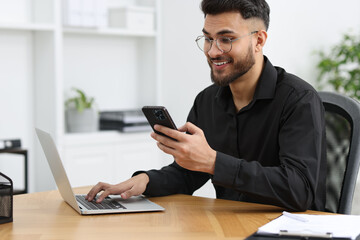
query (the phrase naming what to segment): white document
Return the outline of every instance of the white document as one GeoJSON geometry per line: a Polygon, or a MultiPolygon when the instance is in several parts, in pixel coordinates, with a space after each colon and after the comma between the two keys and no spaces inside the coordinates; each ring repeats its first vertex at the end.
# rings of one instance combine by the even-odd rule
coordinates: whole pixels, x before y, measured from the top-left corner
{"type": "Polygon", "coordinates": [[[263,226],[258,229],[257,233],[262,234],[280,234],[284,232],[299,236],[306,236],[313,235],[317,236],[324,235],[331,235],[332,238],[346,238],[355,239],[360,233],[360,216],[348,215],[319,215],[297,214],[293,214],[292,213],[293,217],[283,215],[275,219],[267,224],[263,226]]]}

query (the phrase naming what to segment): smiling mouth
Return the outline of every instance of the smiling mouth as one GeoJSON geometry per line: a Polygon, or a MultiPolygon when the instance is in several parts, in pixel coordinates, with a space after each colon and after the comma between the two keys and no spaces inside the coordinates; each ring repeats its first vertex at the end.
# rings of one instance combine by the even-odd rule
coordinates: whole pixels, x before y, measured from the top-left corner
{"type": "Polygon", "coordinates": [[[229,61],[226,61],[222,62],[211,62],[217,66],[220,66],[231,62],[229,61]]]}
{"type": "Polygon", "coordinates": [[[232,59],[227,57],[226,58],[224,57],[218,57],[216,58],[211,58],[209,59],[211,63],[218,67],[228,64],[232,62],[232,59]]]}

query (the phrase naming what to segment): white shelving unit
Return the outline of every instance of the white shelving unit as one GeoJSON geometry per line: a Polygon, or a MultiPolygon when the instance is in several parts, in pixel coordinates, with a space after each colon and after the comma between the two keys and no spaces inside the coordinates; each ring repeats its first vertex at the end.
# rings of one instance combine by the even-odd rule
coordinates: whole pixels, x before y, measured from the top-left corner
{"type": "MultiPolygon", "coordinates": [[[[2,69],[0,73],[15,79],[20,84],[25,83],[29,87],[21,91],[27,96],[29,127],[34,126],[49,131],[55,139],[73,185],[93,184],[97,181],[106,181],[115,182],[124,177],[127,178],[138,167],[144,169],[162,167],[162,159],[148,133],[121,134],[116,132],[100,132],[85,134],[68,134],[65,129],[64,114],[64,101],[69,90],[73,87],[81,88],[89,95],[95,97],[99,110],[110,110],[138,108],[144,105],[153,105],[161,103],[161,65],[160,14],[161,0],[110,0],[108,4],[127,4],[155,7],[155,29],[151,31],[143,31],[105,27],[101,28],[77,28],[63,26],[63,0],[22,0],[6,1],[0,0],[0,42],[4,42],[14,49],[21,49],[14,52],[11,58],[14,62],[9,64],[12,69],[2,69]],[[13,71],[19,63],[23,74],[16,75],[13,71]],[[109,172],[117,168],[122,170],[109,172]],[[135,159],[141,159],[139,163],[135,159]]],[[[33,191],[53,189],[55,186],[42,151],[35,136],[29,136],[30,142],[27,144],[35,149],[30,155],[30,187],[33,191]],[[32,182],[36,182],[36,190],[32,182]]],[[[6,62],[5,56],[0,56],[0,62],[6,62]]]]}
{"type": "Polygon", "coordinates": [[[0,23],[0,29],[3,30],[15,30],[34,31],[54,31],[55,27],[51,24],[35,24],[31,23],[27,24],[10,24],[12,23],[7,24],[3,23],[5,24],[0,23]]]}

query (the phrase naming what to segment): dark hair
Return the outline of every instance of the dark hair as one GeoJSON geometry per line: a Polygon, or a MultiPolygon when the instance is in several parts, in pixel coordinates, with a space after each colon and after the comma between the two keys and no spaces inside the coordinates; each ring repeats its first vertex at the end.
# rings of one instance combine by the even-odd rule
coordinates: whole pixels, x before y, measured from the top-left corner
{"type": "Polygon", "coordinates": [[[240,13],[244,19],[255,18],[261,19],[264,23],[267,31],[269,24],[269,18],[270,10],[269,6],[265,0],[203,0],[201,4],[201,9],[206,17],[207,13],[208,14],[214,15],[226,12],[236,11],[240,13]]]}

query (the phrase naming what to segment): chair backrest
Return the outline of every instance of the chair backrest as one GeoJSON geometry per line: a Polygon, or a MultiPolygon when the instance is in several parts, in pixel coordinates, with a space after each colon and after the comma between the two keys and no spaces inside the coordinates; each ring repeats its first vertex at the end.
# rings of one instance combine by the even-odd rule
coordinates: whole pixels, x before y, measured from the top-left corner
{"type": "Polygon", "coordinates": [[[360,104],[352,98],[333,92],[318,92],[321,98],[325,109],[326,137],[327,147],[327,169],[326,210],[334,213],[351,214],[352,201],[356,185],[357,178],[360,160],[360,104]]]}

